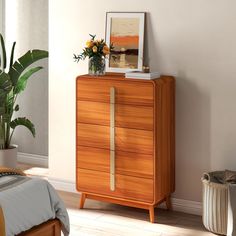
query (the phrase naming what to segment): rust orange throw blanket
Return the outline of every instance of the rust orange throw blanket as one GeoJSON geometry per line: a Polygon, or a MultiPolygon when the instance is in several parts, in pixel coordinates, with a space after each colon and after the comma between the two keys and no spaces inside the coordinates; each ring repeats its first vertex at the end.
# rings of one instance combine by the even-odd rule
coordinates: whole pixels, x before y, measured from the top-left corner
{"type": "MultiPolygon", "coordinates": [[[[21,170],[17,169],[2,167],[0,165],[0,176],[11,175],[25,175],[21,170]]],[[[1,206],[0,207],[0,236],[5,236],[5,225],[3,212],[1,206]]]]}
{"type": "Polygon", "coordinates": [[[13,168],[9,168],[0,166],[0,177],[6,175],[21,175],[25,176],[25,173],[22,171],[18,169],[13,168]]]}

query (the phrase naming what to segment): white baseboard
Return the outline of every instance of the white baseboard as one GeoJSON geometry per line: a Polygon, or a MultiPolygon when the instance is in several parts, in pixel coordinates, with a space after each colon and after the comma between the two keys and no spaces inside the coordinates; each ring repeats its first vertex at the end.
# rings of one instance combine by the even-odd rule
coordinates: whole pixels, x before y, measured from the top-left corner
{"type": "Polygon", "coordinates": [[[55,189],[68,192],[77,193],[75,182],[64,180],[62,179],[49,177],[48,180],[50,183],[55,189]]]}
{"type": "Polygon", "coordinates": [[[172,200],[173,210],[181,212],[185,212],[185,213],[197,215],[202,215],[202,202],[191,201],[189,200],[180,199],[172,198],[172,200]]]}
{"type": "Polygon", "coordinates": [[[28,164],[31,164],[40,166],[44,167],[48,167],[48,156],[39,155],[26,153],[18,152],[17,157],[17,161],[20,162],[28,164]]]}
{"type": "MultiPolygon", "coordinates": [[[[198,215],[202,215],[202,203],[200,202],[191,201],[182,199],[172,198],[172,202],[173,210],[190,214],[198,215]]],[[[57,178],[51,178],[49,177],[48,181],[53,185],[55,189],[63,191],[76,193],[80,194],[76,191],[76,186],[74,182],[61,179],[57,178]]],[[[161,208],[165,208],[165,205],[163,204],[160,205],[161,208]]]]}

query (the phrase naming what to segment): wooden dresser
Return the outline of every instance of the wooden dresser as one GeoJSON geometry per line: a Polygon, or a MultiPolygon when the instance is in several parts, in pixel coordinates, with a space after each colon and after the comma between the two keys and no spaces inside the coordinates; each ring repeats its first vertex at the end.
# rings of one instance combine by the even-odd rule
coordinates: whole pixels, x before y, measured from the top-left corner
{"type": "Polygon", "coordinates": [[[153,80],[131,79],[126,79],[123,74],[107,74],[104,76],[94,77],[87,75],[77,76],[76,87],[76,185],[78,191],[82,193],[80,203],[80,208],[83,208],[86,197],[87,198],[141,208],[149,210],[150,216],[150,221],[154,223],[154,207],[164,201],[166,201],[167,209],[171,208],[170,196],[175,188],[175,95],[175,79],[170,76],[161,76],[161,78],[153,80]]]}

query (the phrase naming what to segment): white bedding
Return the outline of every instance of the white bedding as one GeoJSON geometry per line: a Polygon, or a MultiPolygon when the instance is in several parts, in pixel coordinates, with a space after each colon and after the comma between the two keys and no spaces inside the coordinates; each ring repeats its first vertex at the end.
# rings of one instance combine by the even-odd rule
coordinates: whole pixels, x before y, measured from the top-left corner
{"type": "Polygon", "coordinates": [[[6,232],[6,236],[13,236],[51,219],[57,218],[61,221],[64,235],[66,236],[69,235],[69,217],[63,202],[59,197],[54,189],[46,180],[26,177],[24,176],[13,176],[6,176],[0,177],[0,205],[3,211],[5,222],[6,232]]]}

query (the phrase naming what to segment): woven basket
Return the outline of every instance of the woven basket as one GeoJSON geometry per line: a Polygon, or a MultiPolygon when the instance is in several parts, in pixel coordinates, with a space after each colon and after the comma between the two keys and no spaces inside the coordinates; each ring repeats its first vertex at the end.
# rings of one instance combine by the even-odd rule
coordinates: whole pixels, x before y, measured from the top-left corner
{"type": "Polygon", "coordinates": [[[227,222],[228,200],[228,192],[227,185],[213,182],[211,182],[208,174],[204,174],[202,178],[203,190],[203,223],[206,228],[210,231],[217,234],[226,235],[227,233],[227,222]]]}

